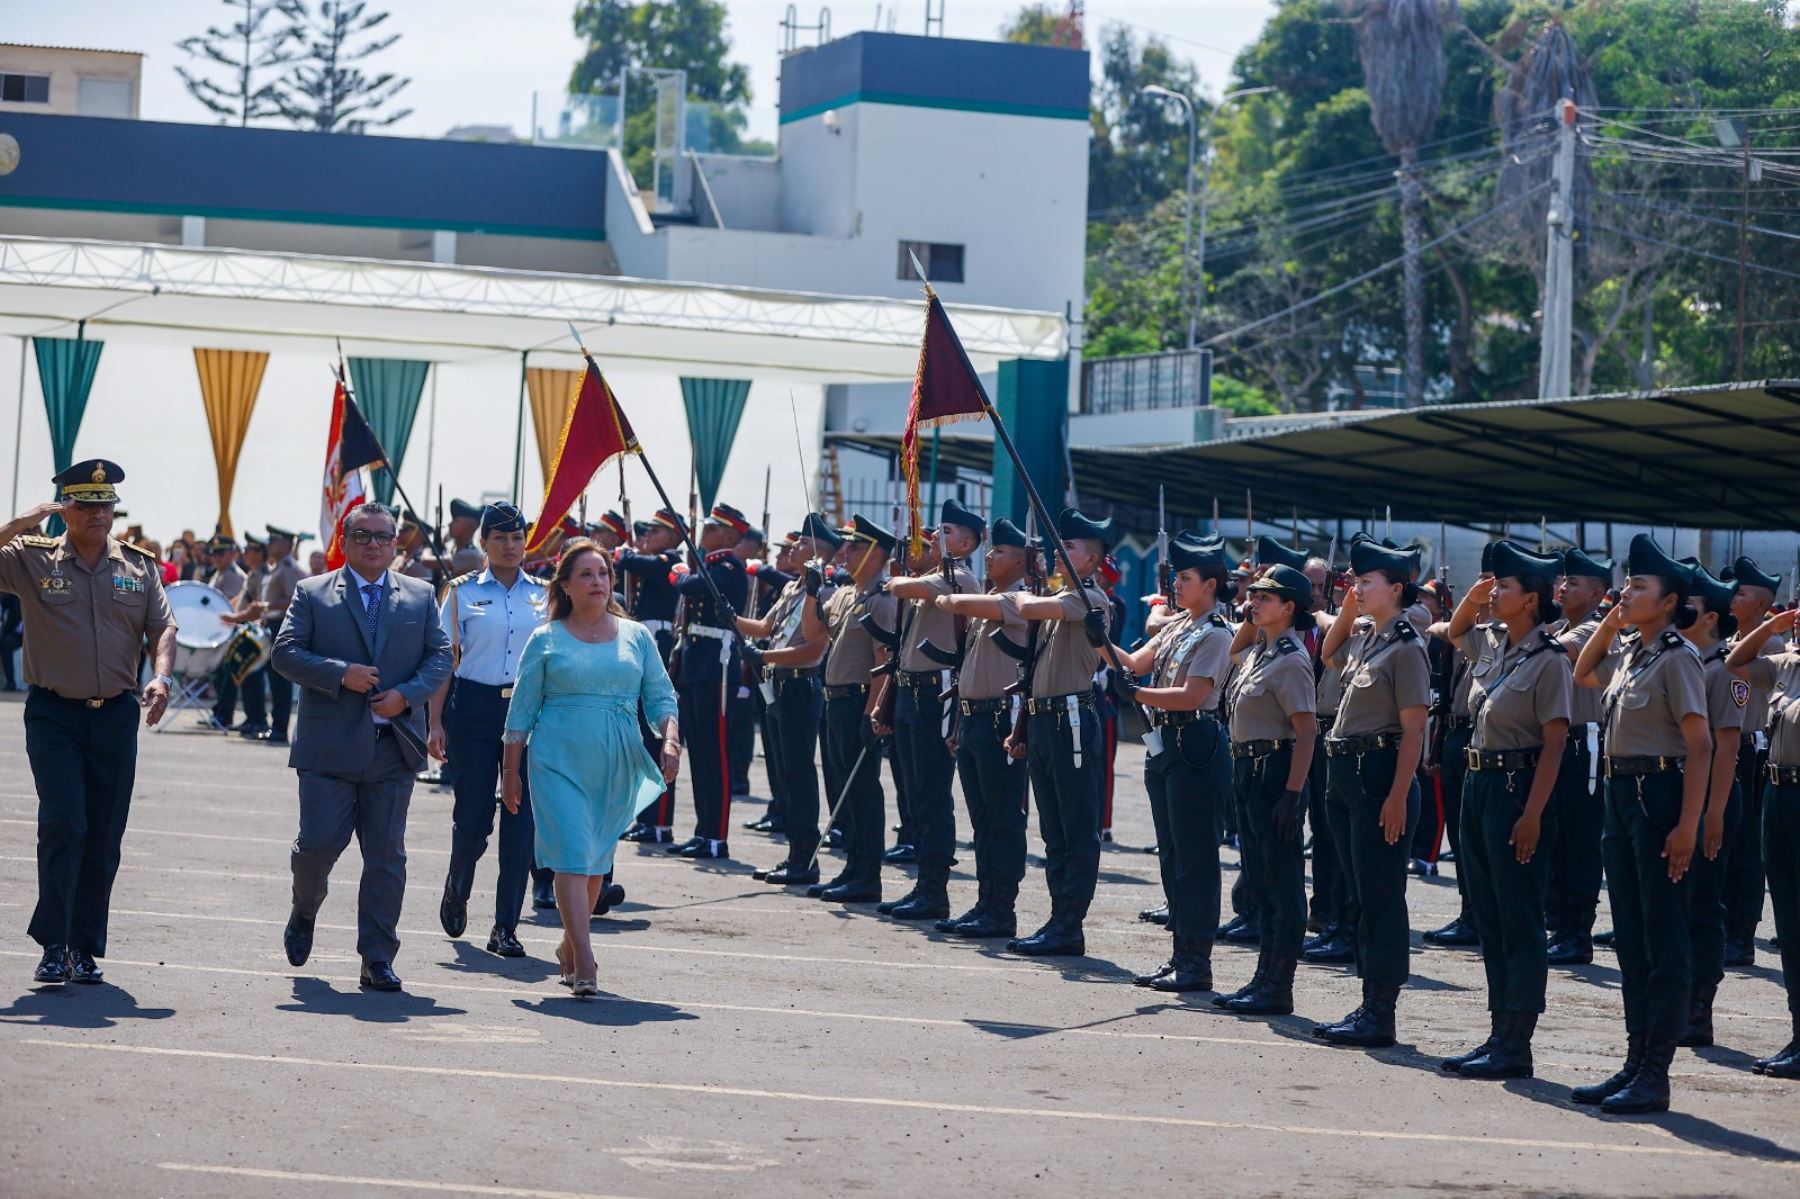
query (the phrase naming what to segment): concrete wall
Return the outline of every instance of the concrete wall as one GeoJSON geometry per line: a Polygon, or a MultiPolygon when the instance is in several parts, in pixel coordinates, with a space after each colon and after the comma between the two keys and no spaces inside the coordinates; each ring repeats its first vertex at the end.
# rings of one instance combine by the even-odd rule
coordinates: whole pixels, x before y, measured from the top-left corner
{"type": "MultiPolygon", "coordinates": [[[[707,185],[721,212],[726,228],[733,230],[776,231],[780,229],[780,191],[781,165],[778,159],[715,154],[695,155],[694,161],[704,173],[707,185]]],[[[702,211],[705,203],[697,186],[695,192],[696,211],[702,211]]]]}
{"type": "Polygon", "coordinates": [[[0,102],[0,112],[46,113],[67,115],[88,114],[134,118],[138,117],[142,55],[134,52],[113,51],[0,44],[0,72],[50,76],[48,105],[0,102]],[[99,113],[83,108],[81,83],[84,79],[122,83],[127,101],[127,111],[99,113]]]}

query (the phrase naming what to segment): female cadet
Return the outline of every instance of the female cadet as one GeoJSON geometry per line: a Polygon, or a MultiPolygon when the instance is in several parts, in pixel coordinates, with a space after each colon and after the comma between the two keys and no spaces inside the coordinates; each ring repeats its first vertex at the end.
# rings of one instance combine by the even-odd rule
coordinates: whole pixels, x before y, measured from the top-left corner
{"type": "Polygon", "coordinates": [[[1466,902],[1483,950],[1491,1024],[1489,1039],[1472,1051],[1443,1061],[1443,1069],[1473,1078],[1502,1079],[1532,1077],[1531,1040],[1546,1001],[1547,963],[1543,905],[1548,855],[1539,853],[1543,816],[1554,789],[1569,721],[1572,687],[1570,662],[1547,625],[1561,617],[1552,597],[1562,558],[1532,554],[1506,540],[1492,546],[1491,573],[1469,588],[1451,620],[1447,634],[1471,663],[1469,709],[1472,721],[1461,800],[1458,871],[1467,876],[1466,902]],[[1478,626],[1476,617],[1490,601],[1497,624],[1478,626]]]}
{"type": "Polygon", "coordinates": [[[1306,911],[1302,833],[1317,728],[1313,663],[1303,640],[1313,626],[1310,579],[1292,566],[1275,565],[1249,586],[1249,617],[1258,639],[1233,676],[1230,748],[1244,871],[1252,876],[1251,893],[1260,898],[1261,952],[1256,972],[1245,988],[1214,1000],[1215,1005],[1243,1014],[1291,1014],[1293,1007],[1292,982],[1305,931],[1306,911]]]}
{"type": "Polygon", "coordinates": [[[1773,1077],[1800,1080],[1800,651],[1792,647],[1767,655],[1763,650],[1771,638],[1788,636],[1796,626],[1795,608],[1772,615],[1735,645],[1725,664],[1732,670],[1745,673],[1752,685],[1768,691],[1769,749],[1762,812],[1762,847],[1794,1035],[1784,1048],[1754,1062],[1753,1071],[1773,1077]]]}
{"type": "Polygon", "coordinates": [[[1700,852],[1693,857],[1689,925],[1692,959],[1692,982],[1686,1029],[1677,1044],[1700,1048],[1714,1044],[1712,1005],[1724,973],[1726,932],[1725,883],[1731,847],[1744,806],[1737,777],[1737,762],[1749,693],[1748,684],[1732,676],[1724,664],[1737,623],[1730,611],[1734,589],[1694,563],[1691,606],[1697,618],[1682,634],[1701,656],[1708,726],[1712,739],[1712,758],[1700,839],[1700,852]]]}
{"type": "Polygon", "coordinates": [[[1212,989],[1211,953],[1219,918],[1221,877],[1219,855],[1222,806],[1227,801],[1229,761],[1218,716],[1221,684],[1230,666],[1233,632],[1219,611],[1219,603],[1232,597],[1223,543],[1185,531],[1169,544],[1174,600],[1181,612],[1135,652],[1121,657],[1128,672],[1150,676],[1135,698],[1151,712],[1144,774],[1159,851],[1159,863],[1173,944],[1169,962],[1133,980],[1138,985],[1172,993],[1212,989]]]}
{"type": "Polygon", "coordinates": [[[1322,645],[1322,659],[1343,670],[1343,693],[1330,738],[1326,740],[1329,821],[1348,868],[1360,912],[1356,936],[1356,960],[1362,980],[1362,1003],[1342,1021],[1315,1027],[1314,1035],[1335,1044],[1368,1047],[1393,1045],[1396,1000],[1408,977],[1409,931],[1405,895],[1409,848],[1406,835],[1421,802],[1417,778],[1431,696],[1428,660],[1420,635],[1407,612],[1416,603],[1411,554],[1364,539],[1351,544],[1351,564],[1356,580],[1322,645]]]}
{"type": "Polygon", "coordinates": [[[1571,1099],[1614,1113],[1630,1114],[1668,1110],[1670,1062],[1686,1026],[1692,966],[1687,914],[1692,882],[1687,880],[1710,776],[1711,741],[1700,657],[1676,630],[1693,623],[1690,570],[1668,557],[1648,535],[1640,534],[1630,544],[1625,592],[1579,655],[1573,677],[1580,687],[1604,687],[1605,815],[1602,849],[1625,1009],[1628,1049],[1623,1068],[1602,1082],[1573,1090],[1571,1099]],[[1609,651],[1617,634],[1634,627],[1638,636],[1609,651]]]}

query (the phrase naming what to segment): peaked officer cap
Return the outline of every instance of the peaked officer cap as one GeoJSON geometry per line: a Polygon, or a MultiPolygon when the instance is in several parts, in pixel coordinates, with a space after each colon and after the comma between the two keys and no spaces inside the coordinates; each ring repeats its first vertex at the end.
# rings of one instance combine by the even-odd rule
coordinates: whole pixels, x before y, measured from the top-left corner
{"type": "Polygon", "coordinates": [[[58,495],[61,500],[98,504],[117,503],[116,484],[123,481],[125,474],[117,464],[104,459],[91,459],[76,464],[55,475],[52,481],[59,489],[58,495]]]}
{"type": "Polygon", "coordinates": [[[985,519],[962,504],[953,497],[945,499],[941,507],[940,524],[954,524],[971,530],[979,537],[985,533],[987,526],[985,519]]]}
{"type": "Polygon", "coordinates": [[[1737,588],[1733,584],[1721,580],[1714,576],[1703,567],[1696,564],[1690,567],[1692,577],[1691,593],[1705,602],[1708,612],[1722,614],[1728,613],[1737,588]]]}
{"type": "Polygon", "coordinates": [[[1780,592],[1782,577],[1768,574],[1752,559],[1747,556],[1739,556],[1731,568],[1733,579],[1737,587],[1750,586],[1757,586],[1766,588],[1772,592],[1780,592]]]}
{"type": "Polygon", "coordinates": [[[480,506],[468,502],[461,499],[453,498],[450,502],[450,514],[452,519],[481,519],[484,509],[480,506]]]}
{"type": "Polygon", "coordinates": [[[822,513],[814,512],[807,515],[798,536],[809,537],[817,544],[833,550],[841,546],[845,540],[844,535],[832,527],[826,517],[822,513]]]}
{"type": "Polygon", "coordinates": [[[1308,556],[1304,550],[1296,549],[1284,545],[1271,536],[1265,534],[1258,536],[1256,543],[1257,561],[1263,565],[1280,565],[1297,569],[1303,569],[1308,556]]]}
{"type": "Polygon", "coordinates": [[[1630,544],[1626,568],[1627,576],[1644,575],[1660,576],[1676,580],[1691,591],[1693,586],[1693,569],[1666,554],[1649,534],[1641,533],[1634,536],[1630,544]]]}
{"type": "Polygon", "coordinates": [[[1610,585],[1614,582],[1615,564],[1610,558],[1598,558],[1577,547],[1569,547],[1563,553],[1563,574],[1567,576],[1597,578],[1610,585]]]}
{"type": "Polygon", "coordinates": [[[876,524],[860,513],[852,514],[850,523],[839,530],[847,539],[874,545],[885,553],[891,553],[897,543],[895,534],[876,524]]]}
{"type": "Polygon", "coordinates": [[[1352,574],[1362,575],[1378,571],[1391,572],[1409,579],[1416,569],[1416,551],[1409,552],[1386,546],[1370,538],[1352,542],[1350,549],[1352,574]]]}
{"type": "Polygon", "coordinates": [[[1312,602],[1312,583],[1301,569],[1278,563],[1257,579],[1249,584],[1247,590],[1274,592],[1283,599],[1294,602],[1298,610],[1309,610],[1312,602]]]}
{"type": "Polygon", "coordinates": [[[1183,531],[1169,542],[1169,557],[1171,568],[1177,572],[1188,569],[1228,571],[1233,564],[1229,561],[1223,541],[1217,538],[1204,538],[1191,531],[1183,531]]]}
{"type": "Polygon", "coordinates": [[[1492,544],[1490,571],[1494,576],[1502,578],[1537,579],[1552,581],[1563,572],[1563,560],[1561,554],[1539,554],[1528,550],[1513,541],[1503,540],[1492,544]]]}
{"type": "Polygon", "coordinates": [[[480,520],[480,535],[484,537],[491,533],[523,533],[526,529],[526,521],[519,509],[508,501],[496,501],[482,509],[480,520]]]}

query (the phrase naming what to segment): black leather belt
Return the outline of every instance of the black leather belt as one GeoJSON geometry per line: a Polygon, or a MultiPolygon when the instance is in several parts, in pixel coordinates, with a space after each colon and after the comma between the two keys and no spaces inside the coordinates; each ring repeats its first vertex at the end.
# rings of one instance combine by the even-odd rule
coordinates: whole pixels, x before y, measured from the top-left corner
{"type": "Polygon", "coordinates": [[[824,698],[828,700],[843,698],[853,696],[864,696],[868,693],[869,685],[865,683],[842,684],[824,686],[824,698]]]}
{"type": "Polygon", "coordinates": [[[510,699],[513,693],[513,684],[493,685],[478,682],[458,676],[455,680],[455,687],[460,690],[465,690],[478,694],[486,692],[502,699],[510,699]]]}
{"type": "Polygon", "coordinates": [[[1006,697],[987,699],[959,699],[959,708],[961,713],[966,716],[979,714],[1004,712],[1009,706],[1009,701],[1006,697]]]}
{"type": "Polygon", "coordinates": [[[1091,690],[1064,695],[1040,698],[1034,697],[1028,700],[1028,712],[1033,715],[1067,711],[1072,701],[1076,707],[1092,709],[1096,700],[1091,690]]]}
{"type": "Polygon", "coordinates": [[[31,691],[45,698],[72,706],[78,706],[88,710],[97,710],[132,695],[131,691],[124,691],[109,697],[74,698],[64,696],[48,688],[32,684],[31,691]]]}
{"type": "Polygon", "coordinates": [[[820,669],[817,665],[808,667],[794,668],[772,667],[768,669],[768,677],[775,682],[781,682],[812,678],[820,674],[820,669]]]}
{"type": "Polygon", "coordinates": [[[1466,752],[1467,769],[1475,772],[1498,771],[1516,771],[1534,768],[1539,760],[1540,750],[1529,749],[1506,751],[1484,751],[1471,749],[1466,752]]]}
{"type": "Polygon", "coordinates": [[[1640,776],[1667,772],[1681,769],[1685,761],[1685,756],[1608,756],[1605,763],[1605,773],[1607,777],[1622,776],[1640,776]]]}
{"type": "Polygon", "coordinates": [[[1768,768],[1768,778],[1770,782],[1778,786],[1800,785],[1800,766],[1785,766],[1770,764],[1768,768]]]}
{"type": "Polygon", "coordinates": [[[1458,730],[1472,728],[1473,718],[1451,714],[1447,716],[1445,726],[1447,730],[1458,730]]]}
{"type": "Polygon", "coordinates": [[[1268,757],[1287,747],[1291,747],[1294,743],[1293,739],[1258,739],[1246,741],[1233,741],[1230,746],[1230,756],[1235,759],[1258,758],[1268,757]]]}
{"type": "Polygon", "coordinates": [[[1211,711],[1188,710],[1184,711],[1168,711],[1159,709],[1152,712],[1150,721],[1154,727],[1182,726],[1202,720],[1216,720],[1216,714],[1211,711]]]}
{"type": "Polygon", "coordinates": [[[1398,732],[1366,735],[1357,735],[1341,738],[1328,738],[1325,742],[1326,757],[1343,757],[1399,747],[1401,736],[1398,732]]]}
{"type": "Polygon", "coordinates": [[[922,689],[928,687],[939,690],[943,687],[942,677],[939,671],[919,672],[901,670],[897,672],[897,679],[900,686],[912,689],[922,689]]]}

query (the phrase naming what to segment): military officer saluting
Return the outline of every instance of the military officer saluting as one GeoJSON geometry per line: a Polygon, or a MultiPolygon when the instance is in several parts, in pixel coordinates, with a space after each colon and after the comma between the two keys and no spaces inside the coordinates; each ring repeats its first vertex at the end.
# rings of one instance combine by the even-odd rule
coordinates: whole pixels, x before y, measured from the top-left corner
{"type": "MultiPolygon", "coordinates": [[[[1762,914],[1765,892],[1761,818],[1765,772],[1768,761],[1769,690],[1751,675],[1737,765],[1744,810],[1727,844],[1724,889],[1726,931],[1725,966],[1749,966],[1755,963],[1755,933],[1762,914]]],[[[1765,621],[1781,588],[1781,577],[1767,573],[1751,557],[1739,556],[1728,573],[1734,589],[1731,606],[1740,641],[1765,621]]],[[[1781,652],[1780,638],[1764,643],[1764,654],[1781,652]]]]}
{"type": "Polygon", "coordinates": [[[168,703],[177,631],[154,556],[110,537],[122,468],[97,458],[77,464],[55,476],[61,503],[44,503],[0,528],[0,589],[20,597],[24,622],[24,674],[30,689],[24,712],[27,754],[39,798],[37,861],[39,897],[28,931],[45,951],[33,977],[40,983],[100,983],[103,976],[94,959],[105,956],[109,899],[118,866],[135,772],[139,705],[149,726],[159,722],[168,703]],[[137,663],[148,638],[156,677],[139,693],[137,663]],[[26,533],[54,514],[69,526],[60,539],[26,533]]]}
{"type": "Polygon", "coordinates": [[[750,526],[740,511],[726,504],[715,504],[702,529],[699,548],[705,556],[700,572],[683,576],[675,587],[688,613],[676,682],[683,740],[689,753],[696,817],[695,835],[681,844],[667,847],[668,852],[695,859],[729,858],[728,834],[730,799],[729,749],[733,724],[749,714],[735,698],[741,664],[734,616],[748,604],[748,575],[733,549],[750,526]],[[716,596],[729,608],[721,611],[716,596]]]}
{"type": "MultiPolygon", "coordinates": [[[[440,923],[453,939],[464,934],[475,869],[493,831],[506,714],[524,643],[544,618],[546,583],[522,571],[527,523],[517,507],[502,501],[483,510],[479,534],[487,565],[479,571],[458,577],[449,584],[438,611],[452,649],[453,677],[429,700],[429,748],[432,756],[452,762],[455,794],[450,862],[440,907],[440,923]]],[[[518,812],[501,810],[495,918],[487,944],[488,951],[507,958],[525,954],[516,936],[534,853],[534,825],[527,782],[523,782],[518,812]]]]}

